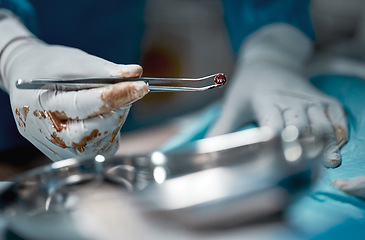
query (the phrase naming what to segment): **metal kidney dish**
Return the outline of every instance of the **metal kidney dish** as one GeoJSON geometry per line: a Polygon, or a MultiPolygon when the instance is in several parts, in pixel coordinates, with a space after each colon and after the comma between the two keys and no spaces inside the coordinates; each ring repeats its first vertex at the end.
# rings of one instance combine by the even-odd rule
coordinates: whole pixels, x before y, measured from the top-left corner
{"type": "Polygon", "coordinates": [[[194,229],[199,228],[214,228],[229,227],[259,220],[283,212],[297,196],[309,187],[316,177],[318,164],[323,156],[321,136],[313,135],[301,137],[295,128],[289,127],[278,136],[271,133],[270,129],[256,128],[200,140],[187,145],[178,152],[169,153],[155,152],[145,156],[124,156],[104,157],[99,155],[91,159],[69,159],[57,162],[45,167],[34,169],[19,176],[6,188],[0,193],[0,208],[1,214],[9,224],[9,228],[23,236],[38,239],[78,239],[78,233],[74,226],[74,214],[78,209],[83,198],[87,198],[90,191],[106,188],[112,191],[126,193],[133,198],[143,214],[173,221],[182,226],[194,229]]]}

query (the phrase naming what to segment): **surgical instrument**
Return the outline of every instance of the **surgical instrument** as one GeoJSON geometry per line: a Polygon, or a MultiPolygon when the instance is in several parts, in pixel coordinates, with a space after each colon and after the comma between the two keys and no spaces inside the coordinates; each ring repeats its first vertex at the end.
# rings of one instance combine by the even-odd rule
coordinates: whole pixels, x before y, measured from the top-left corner
{"type": "Polygon", "coordinates": [[[199,78],[158,78],[148,77],[130,78],[108,77],[103,77],[99,78],[95,77],[87,78],[81,78],[59,79],[56,80],[52,79],[41,79],[27,80],[19,79],[16,83],[16,87],[20,89],[43,89],[62,90],[66,91],[71,90],[77,90],[101,87],[121,82],[134,81],[145,81],[149,86],[150,92],[165,92],[188,91],[203,91],[223,86],[227,82],[226,76],[222,73],[218,73],[199,78]],[[185,83],[198,82],[206,80],[212,78],[214,79],[214,84],[201,87],[194,87],[172,86],[154,85],[150,85],[150,83],[158,84],[175,83],[185,83]]]}

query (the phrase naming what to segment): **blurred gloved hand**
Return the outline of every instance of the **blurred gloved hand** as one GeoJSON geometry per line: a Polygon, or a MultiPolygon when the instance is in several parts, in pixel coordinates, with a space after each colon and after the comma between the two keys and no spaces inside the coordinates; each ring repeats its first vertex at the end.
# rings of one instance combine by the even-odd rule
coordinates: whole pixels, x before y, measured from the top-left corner
{"type": "Polygon", "coordinates": [[[347,140],[348,131],[346,118],[342,107],[338,101],[324,94],[312,86],[305,75],[305,66],[312,53],[312,44],[308,38],[291,26],[283,24],[272,24],[261,29],[249,38],[242,47],[235,74],[229,83],[223,104],[223,108],[219,118],[209,132],[207,136],[212,136],[232,132],[251,122],[257,122],[259,126],[268,126],[278,133],[287,126],[293,125],[298,128],[299,132],[304,135],[313,130],[320,131],[324,138],[325,148],[325,157],[322,165],[329,167],[337,167],[341,161],[339,149],[347,140]]]}
{"type": "Polygon", "coordinates": [[[337,179],[331,183],[331,185],[348,194],[351,195],[362,198],[365,198],[365,176],[358,176],[353,178],[347,179],[337,179]]]}
{"type": "Polygon", "coordinates": [[[85,90],[73,91],[33,90],[20,90],[15,87],[15,82],[19,79],[34,79],[47,78],[58,79],[76,77],[107,77],[111,76],[124,77],[139,77],[142,73],[142,68],[138,65],[118,65],[88,54],[80,50],[62,46],[48,45],[36,39],[24,37],[10,41],[2,52],[0,63],[1,80],[3,89],[9,93],[13,112],[19,132],[52,160],[57,160],[79,156],[94,156],[98,154],[108,155],[116,152],[119,146],[119,132],[128,114],[131,104],[141,98],[148,93],[148,86],[143,82],[125,82],[105,87],[85,90]]]}

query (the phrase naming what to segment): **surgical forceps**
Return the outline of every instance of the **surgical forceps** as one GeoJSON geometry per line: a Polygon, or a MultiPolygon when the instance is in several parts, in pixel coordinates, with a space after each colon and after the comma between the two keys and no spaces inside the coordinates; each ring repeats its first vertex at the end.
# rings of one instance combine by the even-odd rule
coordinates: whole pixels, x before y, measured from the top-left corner
{"type": "Polygon", "coordinates": [[[50,79],[41,79],[27,80],[19,79],[16,83],[16,87],[20,89],[47,89],[68,91],[71,90],[77,90],[101,87],[121,82],[136,81],[145,81],[149,86],[150,92],[165,92],[188,91],[203,91],[223,86],[226,82],[226,77],[222,72],[214,74],[199,78],[156,78],[150,77],[128,78],[111,77],[97,78],[92,77],[90,78],[84,78],[56,79],[58,80],[50,79]],[[201,87],[184,87],[176,86],[154,85],[149,84],[183,83],[199,82],[212,78],[214,79],[214,84],[209,85],[201,87]]]}

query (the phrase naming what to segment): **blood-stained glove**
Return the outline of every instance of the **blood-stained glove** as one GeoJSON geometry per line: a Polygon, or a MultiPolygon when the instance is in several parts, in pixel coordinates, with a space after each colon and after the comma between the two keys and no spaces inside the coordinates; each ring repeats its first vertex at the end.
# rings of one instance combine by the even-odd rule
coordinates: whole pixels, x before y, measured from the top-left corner
{"type": "Polygon", "coordinates": [[[309,81],[305,74],[305,66],[312,53],[312,43],[306,36],[290,25],[284,24],[273,24],[264,27],[249,37],[242,47],[235,74],[232,79],[224,100],[221,114],[218,120],[208,133],[208,137],[234,131],[251,122],[257,122],[259,126],[268,126],[278,133],[286,127],[291,125],[297,127],[300,133],[304,135],[314,130],[323,134],[325,146],[325,154],[323,165],[327,167],[337,167],[341,161],[339,149],[348,139],[347,121],[343,109],[339,102],[316,89],[309,81]]]}
{"type": "Polygon", "coordinates": [[[127,116],[132,103],[143,97],[148,91],[148,86],[143,82],[124,82],[105,87],[78,91],[36,90],[21,90],[16,88],[15,83],[19,78],[25,80],[46,78],[57,79],[83,77],[139,77],[142,73],[142,68],[138,65],[118,65],[88,54],[78,49],[67,47],[47,44],[33,37],[14,16],[0,22],[0,34],[7,36],[0,41],[1,56],[0,61],[0,68],[2,87],[10,96],[12,110],[20,133],[52,160],[59,160],[76,156],[89,157],[99,154],[108,155],[114,154],[119,146],[119,132],[127,116]]]}

